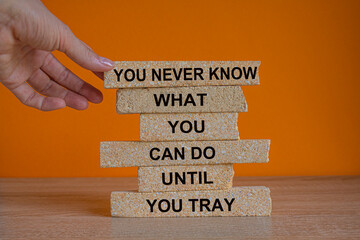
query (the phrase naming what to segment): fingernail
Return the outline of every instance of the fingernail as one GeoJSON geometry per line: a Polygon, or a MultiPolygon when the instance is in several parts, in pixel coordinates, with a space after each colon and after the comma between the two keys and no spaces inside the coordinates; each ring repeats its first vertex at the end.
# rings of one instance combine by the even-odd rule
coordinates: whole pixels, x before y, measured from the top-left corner
{"type": "Polygon", "coordinates": [[[99,61],[102,62],[100,63],[108,67],[114,67],[114,62],[108,59],[103,57],[99,57],[99,61]]]}

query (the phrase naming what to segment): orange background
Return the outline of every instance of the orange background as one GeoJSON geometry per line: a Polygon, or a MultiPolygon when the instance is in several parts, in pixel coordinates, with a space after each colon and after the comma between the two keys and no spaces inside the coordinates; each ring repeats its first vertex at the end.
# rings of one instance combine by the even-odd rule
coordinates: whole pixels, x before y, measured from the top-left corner
{"type": "MultiPolygon", "coordinates": [[[[49,0],[43,3],[78,36],[98,53],[113,60],[260,60],[260,86],[245,86],[243,90],[249,106],[249,112],[239,114],[239,136],[244,139],[271,138],[270,162],[266,164],[239,164],[235,166],[236,174],[245,176],[256,175],[337,175],[360,174],[360,148],[359,144],[360,128],[360,81],[359,77],[360,45],[360,1],[142,1],[105,1],[73,0],[69,1],[49,0]]],[[[139,140],[139,115],[117,115],[115,109],[115,90],[104,90],[102,82],[92,74],[79,67],[62,54],[56,53],[57,57],[69,68],[81,77],[104,91],[104,102],[99,105],[91,105],[88,110],[80,112],[70,109],[44,113],[24,106],[4,87],[0,86],[0,176],[6,177],[137,176],[136,168],[101,169],[99,165],[99,142],[105,140],[139,140]]]]}

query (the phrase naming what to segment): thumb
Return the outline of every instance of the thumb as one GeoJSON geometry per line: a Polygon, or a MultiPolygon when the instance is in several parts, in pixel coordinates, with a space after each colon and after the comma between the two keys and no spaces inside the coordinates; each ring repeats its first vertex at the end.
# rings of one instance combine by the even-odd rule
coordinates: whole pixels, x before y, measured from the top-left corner
{"type": "Polygon", "coordinates": [[[101,57],[94,52],[90,47],[76,37],[66,25],[64,32],[60,36],[62,44],[59,50],[63,52],[71,59],[75,62],[82,67],[92,71],[98,72],[102,72],[111,70],[114,66],[113,61],[103,57],[101,57]]]}

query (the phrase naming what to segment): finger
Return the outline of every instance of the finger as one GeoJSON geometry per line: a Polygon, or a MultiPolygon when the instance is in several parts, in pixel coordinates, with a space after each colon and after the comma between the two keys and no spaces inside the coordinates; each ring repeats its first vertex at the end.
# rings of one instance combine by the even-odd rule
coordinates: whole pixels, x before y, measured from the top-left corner
{"type": "Polygon", "coordinates": [[[88,101],[85,97],[71,91],[61,86],[57,83],[50,79],[48,75],[46,75],[43,71],[39,69],[27,80],[30,86],[38,92],[46,96],[53,97],[61,98],[65,101],[66,105],[77,110],[84,110],[88,108],[88,101]]]}
{"type": "Polygon", "coordinates": [[[74,92],[79,94],[83,96],[91,102],[98,103],[102,102],[103,97],[101,92],[97,89],[91,85],[87,83],[78,77],[68,69],[64,66],[50,53],[41,68],[41,69],[55,81],[59,84],[74,92]]]}
{"type": "Polygon", "coordinates": [[[104,73],[102,72],[93,72],[96,76],[103,80],[104,80],[104,73]]]}
{"type": "Polygon", "coordinates": [[[16,40],[28,44],[34,48],[50,51],[59,50],[63,52],[71,58],[75,62],[81,66],[92,71],[97,71],[102,72],[111,70],[113,67],[113,62],[110,60],[99,56],[73,34],[69,27],[62,22],[54,15],[39,1],[23,1],[21,4],[25,6],[15,13],[15,21],[9,21],[16,40]]]}
{"type": "Polygon", "coordinates": [[[75,36],[65,24],[63,30],[60,34],[60,46],[59,50],[63,52],[70,58],[75,62],[84,68],[92,71],[101,72],[107,71],[111,70],[114,66],[114,62],[106,58],[98,56],[93,50],[75,36]]]}
{"type": "Polygon", "coordinates": [[[44,111],[48,111],[60,109],[65,107],[66,105],[64,100],[60,98],[50,97],[46,97],[42,96],[37,93],[25,82],[22,83],[22,84],[14,88],[10,89],[9,90],[24,104],[31,107],[44,111]]]}

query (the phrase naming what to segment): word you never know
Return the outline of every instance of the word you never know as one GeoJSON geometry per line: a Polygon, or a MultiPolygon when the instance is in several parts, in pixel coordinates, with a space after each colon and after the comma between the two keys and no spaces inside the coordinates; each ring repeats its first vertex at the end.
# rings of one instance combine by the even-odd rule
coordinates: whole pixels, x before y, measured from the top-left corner
{"type": "Polygon", "coordinates": [[[206,69],[198,67],[192,68],[163,68],[153,69],[155,68],[148,69],[144,68],[140,69],[134,69],[130,68],[124,69],[113,69],[116,76],[118,82],[124,81],[131,82],[136,80],[141,82],[149,79],[152,81],[176,81],[183,80],[187,81],[198,80],[227,80],[234,79],[232,80],[249,79],[255,79],[257,74],[257,67],[248,66],[250,67],[210,67],[206,69]]]}

